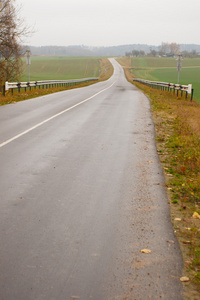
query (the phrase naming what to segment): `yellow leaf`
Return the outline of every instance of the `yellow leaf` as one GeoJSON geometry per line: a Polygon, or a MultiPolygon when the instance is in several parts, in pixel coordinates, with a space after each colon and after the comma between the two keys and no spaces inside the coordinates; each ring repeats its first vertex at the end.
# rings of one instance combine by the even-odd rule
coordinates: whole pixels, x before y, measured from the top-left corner
{"type": "Polygon", "coordinates": [[[198,219],[200,219],[200,215],[196,212],[194,212],[192,217],[198,219]]]}
{"type": "Polygon", "coordinates": [[[182,278],[181,276],[180,281],[185,282],[189,281],[189,278],[185,276],[183,277],[182,278]]]}
{"type": "Polygon", "coordinates": [[[151,250],[147,249],[142,249],[141,252],[143,253],[147,253],[145,254],[151,253],[151,250]]]}
{"type": "Polygon", "coordinates": [[[191,241],[183,241],[183,244],[191,244],[191,241]]]}

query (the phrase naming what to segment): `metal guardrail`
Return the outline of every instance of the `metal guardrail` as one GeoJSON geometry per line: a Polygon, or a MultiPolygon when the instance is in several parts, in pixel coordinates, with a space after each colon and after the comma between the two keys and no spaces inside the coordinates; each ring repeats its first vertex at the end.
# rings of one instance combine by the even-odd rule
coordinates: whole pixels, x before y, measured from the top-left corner
{"type": "Polygon", "coordinates": [[[192,84],[184,85],[177,84],[173,83],[160,82],[152,81],[145,80],[137,78],[134,78],[133,81],[139,82],[148,85],[152,86],[150,87],[158,88],[164,91],[164,90],[173,91],[174,93],[177,92],[177,96],[179,95],[179,91],[181,92],[181,96],[182,96],[184,91],[186,93],[185,95],[186,99],[189,93],[191,96],[191,102],[193,98],[193,94],[194,90],[192,87],[192,84]]]}
{"type": "Polygon", "coordinates": [[[5,82],[5,84],[3,88],[3,94],[5,97],[5,93],[11,89],[12,91],[12,95],[14,89],[18,89],[18,92],[20,92],[22,88],[24,88],[26,92],[27,87],[30,91],[32,87],[37,88],[35,87],[44,88],[58,87],[65,86],[72,86],[81,83],[83,83],[91,81],[95,81],[99,79],[99,77],[97,78],[88,78],[69,80],[57,80],[43,81],[39,81],[21,82],[5,82]]]}

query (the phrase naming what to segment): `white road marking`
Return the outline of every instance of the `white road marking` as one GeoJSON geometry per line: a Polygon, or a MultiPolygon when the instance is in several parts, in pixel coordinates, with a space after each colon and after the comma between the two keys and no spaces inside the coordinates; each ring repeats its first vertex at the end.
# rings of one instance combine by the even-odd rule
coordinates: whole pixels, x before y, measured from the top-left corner
{"type": "Polygon", "coordinates": [[[51,120],[55,118],[72,109],[90,100],[96,96],[112,87],[115,83],[114,81],[110,86],[102,90],[90,97],[68,108],[64,110],[41,122],[30,128],[15,136],[11,138],[0,144],[0,148],[6,145],[22,136],[37,128],[51,120]]]}

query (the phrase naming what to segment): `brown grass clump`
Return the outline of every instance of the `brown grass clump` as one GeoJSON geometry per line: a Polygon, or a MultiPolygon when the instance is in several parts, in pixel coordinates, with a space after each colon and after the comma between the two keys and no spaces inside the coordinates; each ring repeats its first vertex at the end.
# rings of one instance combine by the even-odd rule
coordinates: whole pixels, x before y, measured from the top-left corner
{"type": "Polygon", "coordinates": [[[178,114],[184,122],[186,124],[190,127],[192,131],[200,137],[200,104],[195,101],[194,102],[182,101],[181,102],[181,106],[180,104],[177,108],[178,110],[178,114]]]}

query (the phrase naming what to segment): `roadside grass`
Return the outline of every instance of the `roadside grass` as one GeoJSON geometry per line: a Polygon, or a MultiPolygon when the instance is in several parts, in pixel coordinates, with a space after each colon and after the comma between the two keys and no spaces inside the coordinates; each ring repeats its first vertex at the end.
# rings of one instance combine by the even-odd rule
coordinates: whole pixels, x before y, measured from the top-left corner
{"type": "MultiPolygon", "coordinates": [[[[129,68],[131,68],[131,72],[134,77],[140,78],[148,80],[169,82],[172,83],[176,83],[178,78],[178,74],[176,68],[177,62],[175,58],[144,57],[133,57],[131,58],[123,58],[119,59],[119,62],[129,68]]],[[[195,99],[200,102],[200,58],[184,58],[182,62],[182,68],[180,74],[180,84],[192,84],[193,86],[195,99]]]]}
{"type": "MultiPolygon", "coordinates": [[[[45,89],[41,89],[37,88],[30,91],[25,91],[21,90],[19,94],[17,90],[15,90],[13,96],[10,91],[6,93],[6,96],[3,96],[1,92],[0,95],[0,106],[6,104],[13,103],[29,99],[53,93],[66,90],[71,89],[87,86],[93,84],[97,82],[106,80],[111,76],[113,72],[113,68],[111,63],[110,62],[107,58],[99,58],[98,61],[98,65],[99,75],[98,73],[99,80],[85,83],[81,83],[73,86],[65,87],[58,87],[45,89]]],[[[52,79],[57,79],[59,78],[55,76],[57,75],[53,75],[56,77],[49,77],[52,79]]],[[[45,61],[49,61],[48,59],[44,58],[45,61]]],[[[53,76],[51,72],[50,75],[53,76]]],[[[73,79],[75,78],[71,78],[69,79],[73,79]]]]}
{"type": "MultiPolygon", "coordinates": [[[[174,230],[179,242],[183,256],[184,266],[183,274],[189,277],[189,282],[184,283],[185,299],[199,299],[200,285],[200,117],[200,104],[196,101],[187,101],[183,98],[178,97],[168,92],[160,91],[138,83],[133,83],[147,95],[151,103],[152,113],[155,126],[157,149],[166,179],[166,186],[170,202],[171,212],[171,218],[174,225],[174,230]]],[[[128,80],[132,83],[132,75],[127,67],[125,73],[128,80]]]]}
{"type": "Polygon", "coordinates": [[[110,61],[106,58],[100,58],[99,61],[100,68],[99,81],[105,81],[107,80],[113,75],[114,69],[110,61]]]}

